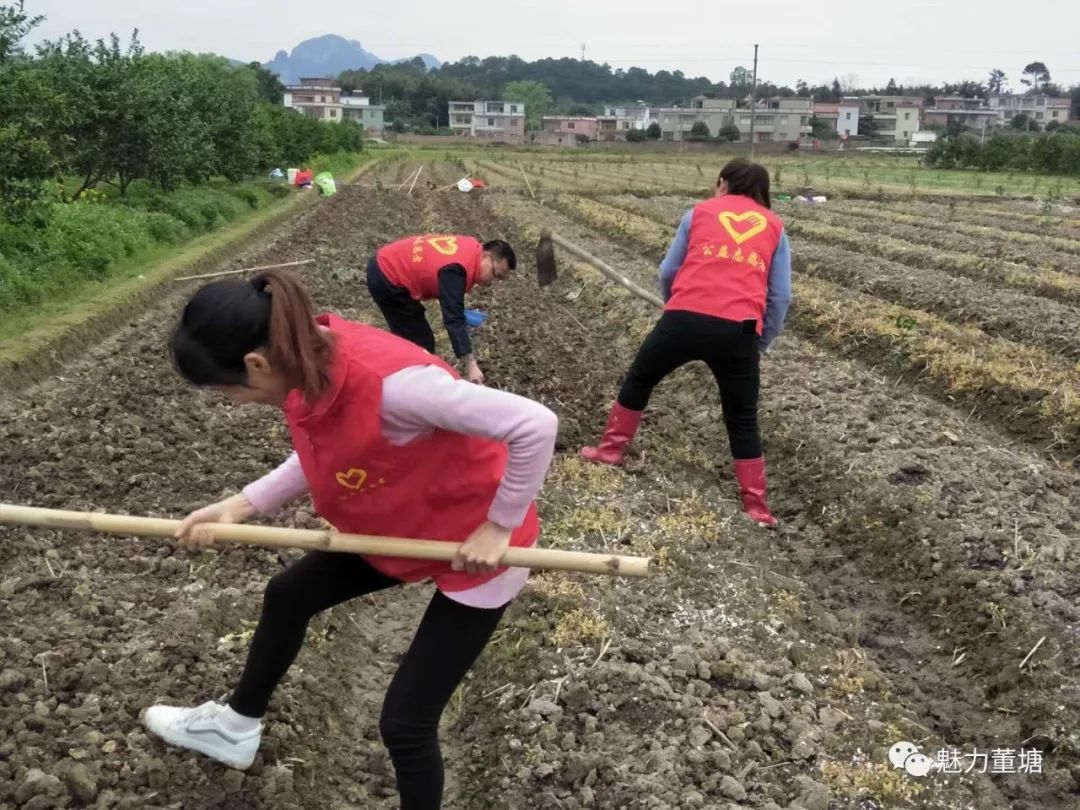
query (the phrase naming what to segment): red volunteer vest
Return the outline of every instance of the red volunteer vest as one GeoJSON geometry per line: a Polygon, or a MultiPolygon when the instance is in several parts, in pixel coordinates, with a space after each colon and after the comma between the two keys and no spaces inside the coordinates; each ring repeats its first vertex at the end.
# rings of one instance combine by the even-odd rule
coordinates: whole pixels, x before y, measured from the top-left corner
{"type": "MultiPolygon", "coordinates": [[[[283,407],[291,435],[310,489],[316,512],[341,532],[462,542],[485,521],[505,468],[508,452],[504,444],[482,438],[439,430],[399,447],[383,439],[380,410],[383,378],[413,365],[435,365],[459,377],[447,363],[409,342],[381,330],[325,314],[316,320],[330,329],[335,339],[330,388],[318,402],[308,406],[300,390],[291,390],[283,407]]],[[[506,569],[478,576],[450,570],[450,563],[371,555],[364,558],[386,575],[409,582],[433,579],[440,590],[451,593],[479,585],[506,569]]],[[[540,532],[535,505],[531,505],[523,524],[512,532],[511,546],[533,546],[540,532]]]]}
{"type": "Polygon", "coordinates": [[[690,311],[734,321],[756,319],[761,333],[766,303],[768,269],[783,232],[782,222],[775,214],[747,197],[730,194],[700,202],[693,210],[690,227],[687,254],[674,280],[671,296],[664,309],[690,311]]]}
{"type": "Polygon", "coordinates": [[[384,246],[377,253],[377,262],[382,273],[391,283],[407,289],[414,300],[430,300],[439,298],[438,273],[445,266],[456,263],[464,267],[466,274],[466,292],[472,289],[483,251],[481,242],[473,238],[465,236],[428,234],[399,240],[384,246]]]}

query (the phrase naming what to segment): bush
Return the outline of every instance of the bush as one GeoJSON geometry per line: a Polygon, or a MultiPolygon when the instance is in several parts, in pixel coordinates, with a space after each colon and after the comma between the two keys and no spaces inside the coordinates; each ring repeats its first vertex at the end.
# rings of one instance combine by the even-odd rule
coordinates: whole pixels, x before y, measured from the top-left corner
{"type": "Polygon", "coordinates": [[[701,141],[708,140],[710,136],[710,131],[707,124],[702,121],[697,121],[692,126],[689,134],[686,140],[701,141]]]}
{"type": "Polygon", "coordinates": [[[720,128],[717,135],[717,139],[724,142],[734,142],[739,140],[741,136],[741,132],[737,126],[729,123],[720,128]]]}
{"type": "Polygon", "coordinates": [[[109,202],[103,194],[88,195],[87,201],[66,204],[57,202],[41,206],[46,216],[37,224],[0,222],[0,312],[8,312],[69,294],[72,288],[89,280],[105,279],[117,262],[155,245],[179,245],[196,233],[207,231],[291,192],[285,185],[223,184],[184,189],[166,194],[143,186],[122,202],[109,202]]]}
{"type": "Polygon", "coordinates": [[[631,129],[626,132],[626,141],[635,143],[645,141],[649,138],[644,130],[636,129],[631,129]]]}
{"type": "Polygon", "coordinates": [[[85,269],[96,279],[103,278],[110,264],[152,244],[152,239],[145,223],[145,213],[128,210],[124,207],[81,203],[68,204],[54,203],[43,241],[46,253],[76,267],[85,269]]]}
{"type": "Polygon", "coordinates": [[[927,165],[937,168],[974,168],[992,172],[1015,171],[1034,171],[1047,174],[1080,175],[1080,138],[1068,128],[1063,127],[1052,133],[1029,135],[1014,131],[997,131],[983,143],[969,135],[939,139],[929,149],[926,157],[927,165]]]}

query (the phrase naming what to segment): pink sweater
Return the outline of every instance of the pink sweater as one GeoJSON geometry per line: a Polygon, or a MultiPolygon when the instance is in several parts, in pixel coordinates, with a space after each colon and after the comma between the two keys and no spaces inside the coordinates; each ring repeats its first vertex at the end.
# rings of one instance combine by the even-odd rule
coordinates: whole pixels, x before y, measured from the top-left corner
{"type": "MultiPolygon", "coordinates": [[[[403,445],[439,429],[484,437],[508,444],[509,456],[501,483],[487,514],[489,521],[510,529],[522,524],[529,506],[539,492],[552,458],[558,419],[547,407],[523,397],[455,379],[436,366],[411,366],[384,378],[381,411],[383,436],[393,444],[403,445]]],[[[257,511],[265,515],[308,492],[308,485],[295,452],[283,464],[242,491],[257,511]]],[[[446,595],[462,604],[484,608],[498,607],[509,601],[522,589],[529,569],[511,568],[480,586],[446,595]]]]}

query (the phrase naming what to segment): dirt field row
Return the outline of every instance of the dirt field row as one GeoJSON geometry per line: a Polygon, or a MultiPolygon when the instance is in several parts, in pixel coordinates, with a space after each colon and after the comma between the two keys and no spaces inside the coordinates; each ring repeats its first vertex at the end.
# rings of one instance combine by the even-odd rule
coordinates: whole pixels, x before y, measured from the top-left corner
{"type": "MultiPolygon", "coordinates": [[[[512,238],[523,261],[513,280],[477,295],[472,304],[491,313],[475,342],[490,383],[544,401],[560,415],[559,452],[542,500],[545,544],[654,554],[662,574],[645,583],[536,575],[448,711],[443,734],[449,772],[447,808],[476,808],[1046,808],[1069,807],[1080,791],[1077,664],[1076,475],[1037,451],[801,334],[787,334],[764,364],[763,429],[780,532],[762,532],[741,520],[712,379],[690,367],[659,389],[630,463],[620,471],[578,463],[576,448],[598,434],[621,375],[657,313],[586,268],[564,261],[557,285],[537,290],[528,246],[545,223],[649,285],[656,267],[633,242],[592,229],[524,195],[439,193],[419,184],[413,194],[347,187],[250,258],[253,264],[320,255],[307,279],[321,306],[376,323],[359,271],[377,244],[420,229],[512,238]],[[910,777],[888,766],[887,749],[903,739],[923,748],[1039,748],[1047,756],[1043,775],[910,777]],[[1044,635],[1039,652],[1020,670],[1019,663],[1044,635]]],[[[199,701],[225,693],[240,667],[265,580],[291,556],[246,549],[190,557],[169,543],[2,528],[0,594],[8,611],[0,675],[0,807],[392,808],[392,773],[375,728],[382,691],[430,592],[423,586],[377,596],[335,610],[315,623],[300,659],[276,697],[262,753],[245,775],[161,746],[140,731],[138,709],[156,700],[199,701]]],[[[247,483],[289,451],[279,415],[237,409],[184,387],[170,368],[163,345],[188,288],[175,291],[51,382],[0,402],[0,485],[16,503],[175,516],[247,483]]],[[[423,174],[452,184],[465,167],[436,160],[423,174]]],[[[311,525],[310,509],[302,505],[279,516],[278,523],[311,525]]],[[[385,168],[379,183],[403,182],[415,164],[385,168]]]]}

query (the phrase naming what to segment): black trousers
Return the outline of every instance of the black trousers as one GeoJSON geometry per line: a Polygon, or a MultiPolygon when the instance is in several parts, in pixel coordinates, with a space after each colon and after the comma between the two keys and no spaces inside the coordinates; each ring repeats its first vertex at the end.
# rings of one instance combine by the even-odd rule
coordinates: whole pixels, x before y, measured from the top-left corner
{"type": "MultiPolygon", "coordinates": [[[[387,691],[378,727],[394,764],[403,810],[437,810],[441,805],[443,786],[443,765],[438,738],[439,721],[447,702],[490,639],[506,608],[490,609],[467,607],[436,591],[387,691]]],[[[238,713],[251,717],[262,717],[273,692],[301,649],[309,620],[318,613],[353,598],[402,583],[381,573],[359,555],[314,551],[273,577],[266,587],[260,620],[255,630],[244,671],[228,704],[238,713]]]]}
{"type": "Polygon", "coordinates": [[[646,408],[653,390],[667,375],[689,362],[702,361],[711,369],[718,386],[732,455],[736,459],[753,459],[763,455],[757,421],[757,407],[760,383],[758,338],[755,321],[736,322],[685,311],[666,311],[641,346],[625,378],[618,397],[619,404],[628,409],[640,411],[646,408]]]}
{"type": "Polygon", "coordinates": [[[366,267],[367,285],[373,299],[384,315],[391,333],[408,340],[430,352],[435,353],[435,337],[427,320],[423,305],[411,297],[408,290],[388,281],[378,266],[377,259],[373,256],[366,267]]]}

